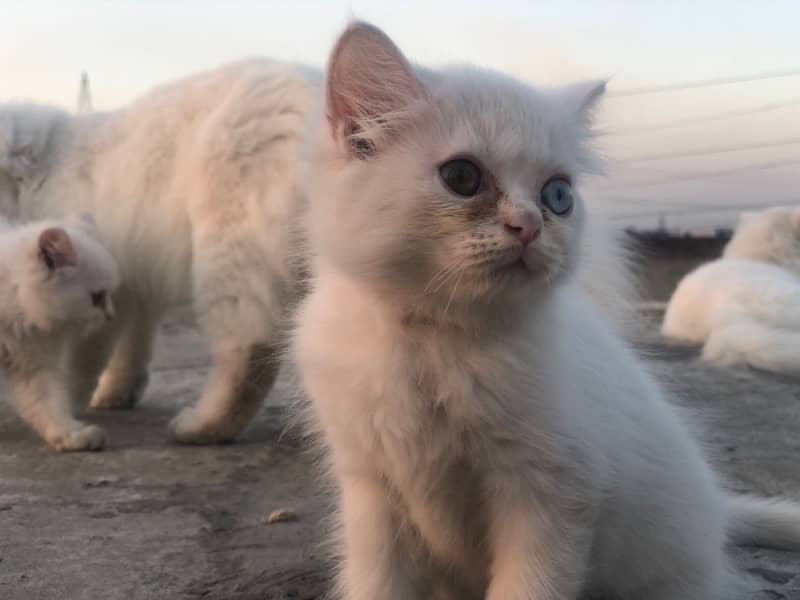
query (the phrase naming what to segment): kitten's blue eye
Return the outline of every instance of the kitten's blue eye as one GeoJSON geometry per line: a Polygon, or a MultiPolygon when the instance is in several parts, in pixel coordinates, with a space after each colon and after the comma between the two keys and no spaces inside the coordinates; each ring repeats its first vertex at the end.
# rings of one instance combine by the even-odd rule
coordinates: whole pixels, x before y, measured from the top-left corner
{"type": "Polygon", "coordinates": [[[541,191],[541,202],[542,206],[557,216],[566,216],[571,210],[573,206],[573,196],[570,183],[564,178],[558,177],[550,180],[544,185],[541,191]]]}
{"type": "Polygon", "coordinates": [[[467,197],[472,197],[479,191],[481,184],[481,169],[471,161],[459,158],[444,163],[439,169],[440,176],[447,187],[454,193],[460,196],[467,197]]]}

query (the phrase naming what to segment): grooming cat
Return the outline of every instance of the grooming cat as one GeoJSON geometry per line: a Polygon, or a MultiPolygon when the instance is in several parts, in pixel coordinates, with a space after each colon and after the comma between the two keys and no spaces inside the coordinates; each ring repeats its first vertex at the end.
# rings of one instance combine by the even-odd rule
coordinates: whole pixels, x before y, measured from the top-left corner
{"type": "Polygon", "coordinates": [[[109,113],[75,116],[50,108],[26,105],[0,106],[0,213],[18,220],[56,218],[70,211],[85,210],[92,212],[120,268],[123,284],[114,299],[118,314],[113,324],[75,353],[70,369],[81,374],[76,400],[90,399],[92,408],[131,408],[143,393],[156,327],[165,309],[192,301],[208,339],[214,363],[209,380],[197,406],[186,408],[172,423],[174,436],[181,442],[207,443],[234,439],[253,417],[276,377],[280,322],[295,292],[296,275],[289,260],[291,222],[299,194],[295,181],[298,146],[307,129],[309,107],[317,103],[318,87],[312,70],[256,60],[233,64],[160,87],[128,107],[109,113]]]}
{"type": "Polygon", "coordinates": [[[734,235],[727,245],[721,258],[702,265],[683,278],[670,299],[661,332],[667,337],[680,342],[703,345],[703,358],[720,366],[748,365],[769,371],[800,375],[800,208],[776,207],[756,213],[745,213],[741,216],[734,235]]]}
{"type": "MultiPolygon", "coordinates": [[[[351,600],[573,600],[583,594],[604,594],[623,600],[728,600],[726,541],[800,548],[800,508],[788,502],[773,503],[725,494],[701,450],[649,374],[572,280],[582,238],[593,226],[578,189],[591,160],[591,112],[605,88],[600,82],[555,89],[535,88],[494,72],[465,67],[433,71],[412,66],[380,29],[355,23],[339,38],[328,63],[326,115],[310,177],[308,240],[314,253],[312,290],[299,309],[291,350],[309,398],[306,415],[338,482],[342,561],[336,598],[351,600]]],[[[614,262],[614,251],[595,236],[594,255],[614,262]]]]}
{"type": "Polygon", "coordinates": [[[113,317],[112,294],[120,280],[115,262],[101,242],[92,218],[87,215],[77,215],[60,222],[51,221],[12,226],[5,222],[0,223],[0,368],[10,397],[20,416],[39,433],[46,442],[58,450],[97,450],[103,446],[106,438],[101,428],[78,421],[72,416],[69,389],[69,373],[65,372],[66,350],[80,338],[113,317]]]}

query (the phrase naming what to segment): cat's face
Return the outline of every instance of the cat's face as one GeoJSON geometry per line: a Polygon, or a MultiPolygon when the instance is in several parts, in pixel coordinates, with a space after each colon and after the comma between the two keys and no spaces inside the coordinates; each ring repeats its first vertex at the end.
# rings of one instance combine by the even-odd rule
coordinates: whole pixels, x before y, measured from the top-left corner
{"type": "Polygon", "coordinates": [[[119,276],[116,264],[108,251],[99,240],[99,236],[92,219],[84,214],[67,218],[62,226],[52,226],[43,228],[36,237],[35,242],[26,254],[26,270],[20,291],[20,300],[29,319],[43,327],[67,324],[90,330],[95,329],[114,317],[112,295],[119,284],[119,276]]]}
{"type": "Polygon", "coordinates": [[[762,211],[741,213],[733,238],[725,248],[725,256],[730,257],[757,260],[778,264],[800,271],[800,209],[793,207],[773,207],[762,211]]]}
{"type": "Polygon", "coordinates": [[[457,69],[436,73],[413,70],[384,34],[366,25],[355,25],[344,34],[332,56],[328,77],[328,114],[333,138],[322,188],[315,193],[314,239],[323,255],[348,274],[388,291],[443,305],[488,301],[556,283],[570,272],[575,262],[584,210],[577,185],[589,157],[583,146],[587,133],[586,111],[602,89],[602,84],[543,92],[499,74],[471,69],[457,69]]]}

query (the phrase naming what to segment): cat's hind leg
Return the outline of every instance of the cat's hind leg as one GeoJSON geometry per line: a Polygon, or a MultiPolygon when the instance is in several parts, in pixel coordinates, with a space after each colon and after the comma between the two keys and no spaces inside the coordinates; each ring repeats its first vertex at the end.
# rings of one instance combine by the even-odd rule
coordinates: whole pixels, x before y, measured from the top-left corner
{"type": "Polygon", "coordinates": [[[274,347],[253,342],[245,342],[240,345],[233,342],[229,345],[220,344],[214,352],[212,372],[197,406],[184,408],[171,424],[174,437],[178,442],[201,444],[231,442],[238,436],[256,415],[277,376],[279,365],[274,347]]]}
{"type": "Polygon", "coordinates": [[[160,313],[146,303],[132,296],[122,296],[117,303],[117,333],[112,353],[108,362],[100,377],[91,399],[90,407],[96,409],[126,409],[133,408],[143,396],[149,378],[148,369],[152,354],[160,313]]]}
{"type": "Polygon", "coordinates": [[[198,321],[210,342],[213,364],[206,386],[197,405],[183,409],[171,424],[173,435],[178,442],[201,444],[233,441],[256,415],[277,377],[279,366],[281,326],[289,298],[289,282],[285,243],[278,240],[286,237],[286,221],[265,226],[263,216],[255,217],[244,207],[234,204],[223,213],[206,211],[193,227],[193,257],[194,303],[198,321]]]}

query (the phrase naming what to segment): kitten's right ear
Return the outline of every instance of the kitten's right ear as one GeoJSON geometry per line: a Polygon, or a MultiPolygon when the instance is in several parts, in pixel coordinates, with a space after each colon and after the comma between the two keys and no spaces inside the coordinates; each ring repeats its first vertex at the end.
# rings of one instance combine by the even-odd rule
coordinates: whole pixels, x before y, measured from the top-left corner
{"type": "Polygon", "coordinates": [[[54,227],[43,230],[38,237],[39,257],[43,264],[51,271],[67,266],[73,266],[77,264],[77,254],[73,244],[68,234],[64,229],[57,227],[54,227]]]}
{"type": "Polygon", "coordinates": [[[341,35],[332,52],[327,69],[327,116],[334,135],[348,143],[352,156],[364,158],[375,152],[376,139],[368,130],[376,126],[381,132],[391,131],[393,119],[397,119],[408,107],[426,96],[425,88],[413,73],[411,66],[403,54],[383,31],[369,24],[356,22],[341,35]]]}

